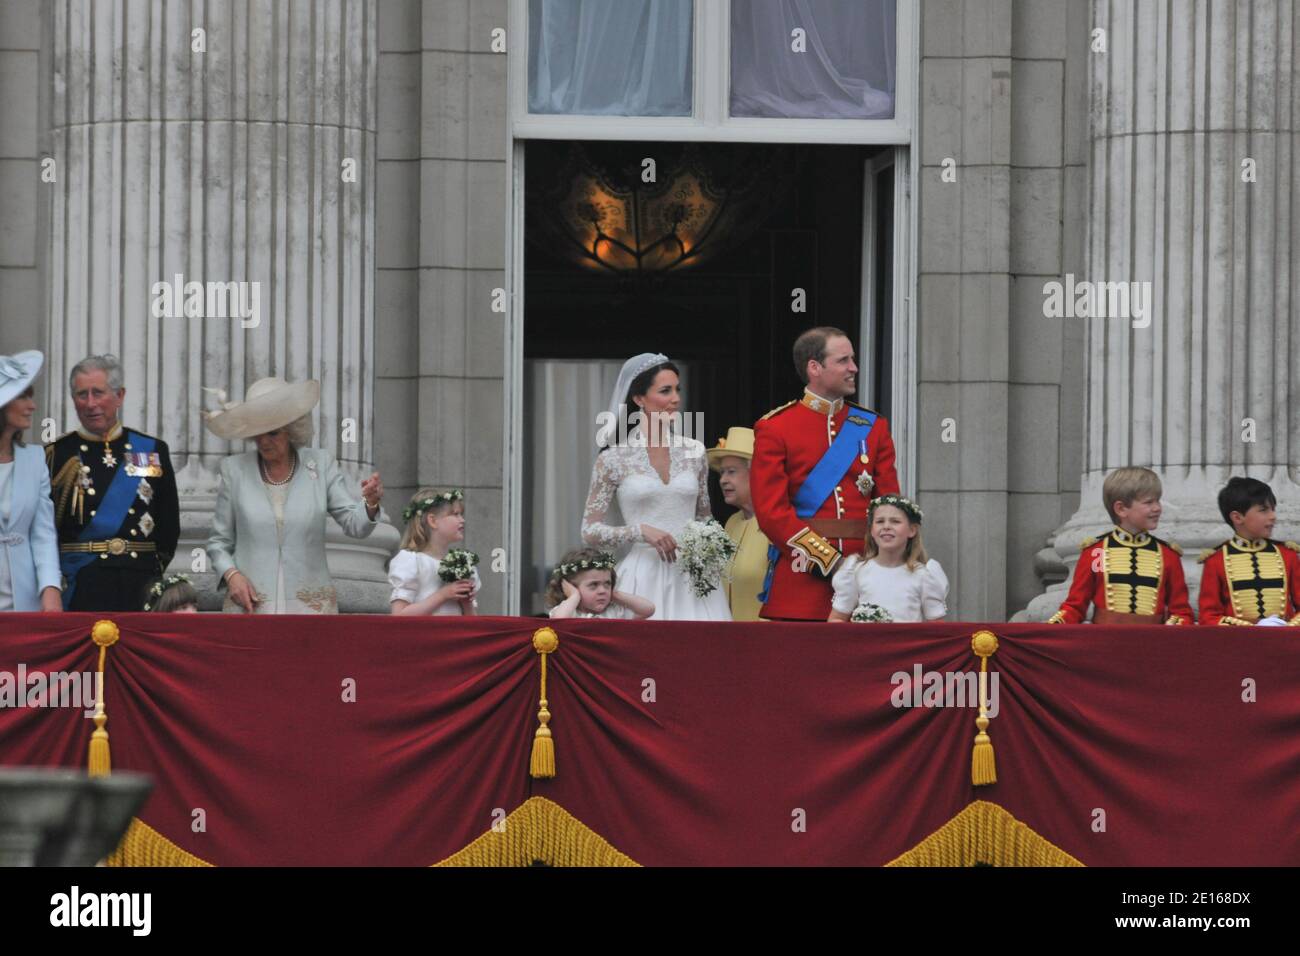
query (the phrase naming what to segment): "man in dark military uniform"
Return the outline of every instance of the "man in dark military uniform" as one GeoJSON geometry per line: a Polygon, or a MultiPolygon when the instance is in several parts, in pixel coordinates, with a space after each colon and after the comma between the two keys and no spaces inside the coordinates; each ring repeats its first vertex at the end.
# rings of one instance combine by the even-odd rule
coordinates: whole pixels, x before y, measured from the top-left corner
{"type": "Polygon", "coordinates": [[[81,426],[46,446],[64,586],[64,608],[75,611],[140,611],[148,581],[164,571],[172,559],[179,535],[179,507],[176,483],[166,442],[120,425],[119,416],[125,393],[120,365],[114,355],[90,356],[74,366],[70,379],[71,393],[81,426]]]}

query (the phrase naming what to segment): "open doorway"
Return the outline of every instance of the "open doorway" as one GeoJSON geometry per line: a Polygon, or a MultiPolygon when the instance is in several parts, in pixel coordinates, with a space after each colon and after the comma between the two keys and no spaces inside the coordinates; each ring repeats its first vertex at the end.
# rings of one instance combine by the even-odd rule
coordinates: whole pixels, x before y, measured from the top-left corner
{"type": "MultiPolygon", "coordinates": [[[[663,352],[682,368],[683,407],[704,432],[692,435],[710,446],[732,425],[749,425],[769,410],[798,396],[802,388],[790,358],[791,343],[803,329],[822,324],[843,327],[857,342],[862,368],[860,400],[888,416],[892,391],[893,305],[893,146],[527,141],[524,158],[523,457],[520,612],[540,613],[547,573],[563,552],[580,544],[580,524],[596,449],[597,415],[606,409],[621,363],[638,352],[663,352]]],[[[711,489],[715,518],[729,517],[714,480],[711,489]]]]}

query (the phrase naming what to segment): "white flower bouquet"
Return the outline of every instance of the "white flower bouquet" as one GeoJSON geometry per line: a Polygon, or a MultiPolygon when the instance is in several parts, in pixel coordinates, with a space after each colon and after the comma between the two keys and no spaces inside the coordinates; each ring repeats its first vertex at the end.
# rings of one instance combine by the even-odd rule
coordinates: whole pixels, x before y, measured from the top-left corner
{"type": "Polygon", "coordinates": [[[860,623],[887,623],[893,620],[889,612],[884,608],[875,604],[860,604],[852,613],[850,618],[851,622],[860,623]]]}
{"type": "Polygon", "coordinates": [[[695,596],[703,598],[720,586],[730,562],[736,551],[736,546],[724,529],[716,520],[710,519],[703,521],[690,521],[677,539],[678,562],[681,571],[689,576],[695,596]]]}
{"type": "Polygon", "coordinates": [[[473,569],[479,562],[479,557],[475,553],[465,549],[455,548],[448,551],[447,555],[439,563],[438,574],[441,579],[450,583],[471,578],[473,574],[473,569]]]}

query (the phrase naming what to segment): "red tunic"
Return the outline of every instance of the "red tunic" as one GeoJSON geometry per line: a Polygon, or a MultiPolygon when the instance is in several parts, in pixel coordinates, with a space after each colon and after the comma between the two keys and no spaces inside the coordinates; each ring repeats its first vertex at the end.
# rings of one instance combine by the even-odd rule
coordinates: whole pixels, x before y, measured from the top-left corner
{"type": "Polygon", "coordinates": [[[1120,614],[1158,615],[1167,624],[1187,625],[1194,622],[1180,554],[1174,547],[1150,535],[1133,536],[1117,527],[1096,541],[1086,545],[1081,553],[1067,598],[1048,623],[1080,623],[1087,619],[1089,605],[1120,614]]]}
{"type": "MultiPolygon", "coordinates": [[[[792,499],[816,464],[821,460],[849,415],[866,409],[845,401],[833,415],[817,411],[798,400],[769,413],[754,424],[755,436],[750,483],[755,514],[762,532],[782,551],[768,598],[761,611],[762,617],[825,621],[831,610],[832,588],[830,579],[810,564],[804,572],[794,570],[792,540],[808,530],[808,522],[796,515],[792,499]]],[[[886,418],[877,417],[867,437],[867,464],[856,454],[847,472],[815,513],[814,518],[866,519],[868,500],[859,490],[855,481],[865,470],[874,480],[871,497],[900,493],[894,464],[895,452],[886,418]]],[[[863,539],[829,539],[828,544],[839,552],[830,558],[836,563],[842,555],[861,552],[863,539]]]]}
{"type": "Polygon", "coordinates": [[[1277,615],[1290,622],[1300,610],[1300,559],[1293,544],[1272,541],[1250,542],[1234,537],[1204,557],[1199,600],[1200,624],[1252,625],[1261,618],[1277,615]]]}

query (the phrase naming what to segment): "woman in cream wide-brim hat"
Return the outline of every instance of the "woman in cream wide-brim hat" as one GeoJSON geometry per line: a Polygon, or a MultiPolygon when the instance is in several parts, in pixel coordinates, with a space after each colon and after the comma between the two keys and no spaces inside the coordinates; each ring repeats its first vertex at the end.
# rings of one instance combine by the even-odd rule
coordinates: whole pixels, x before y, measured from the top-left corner
{"type": "Polygon", "coordinates": [[[333,455],[307,446],[312,437],[311,412],[319,400],[320,388],[315,380],[290,384],[279,377],[268,377],[249,386],[244,402],[228,402],[224,393],[213,389],[222,408],[204,414],[209,431],[225,440],[254,440],[256,449],[226,458],[221,464],[221,480],[207,553],[228,592],[223,611],[238,613],[338,613],[338,599],[326,562],[325,540],[327,516],[333,519],[349,537],[366,538],[386,516],[380,506],[384,486],[377,471],[361,483],[361,501],[353,497],[333,455]]]}
{"type": "Polygon", "coordinates": [[[12,356],[0,356],[0,611],[61,611],[61,577],[49,473],[41,445],[24,443],[23,433],[32,426],[35,406],[32,383],[43,366],[43,354],[31,349],[12,356]]]}

